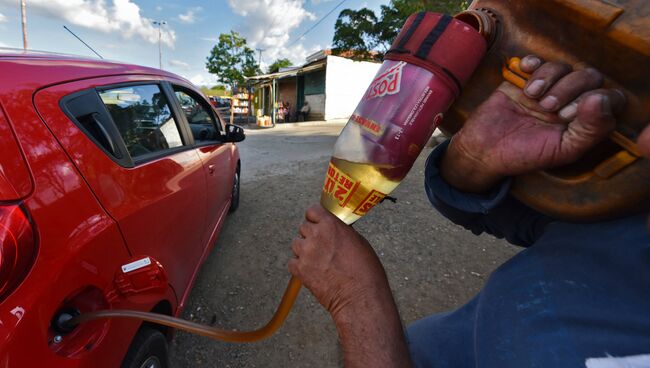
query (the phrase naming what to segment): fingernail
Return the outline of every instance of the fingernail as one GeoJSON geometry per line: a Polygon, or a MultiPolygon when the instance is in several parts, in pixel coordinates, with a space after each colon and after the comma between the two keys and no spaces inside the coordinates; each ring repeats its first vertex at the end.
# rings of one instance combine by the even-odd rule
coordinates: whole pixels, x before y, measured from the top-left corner
{"type": "Polygon", "coordinates": [[[538,67],[541,63],[541,61],[539,58],[532,56],[531,57],[527,57],[522,60],[523,66],[526,68],[534,69],[538,67]]]}
{"type": "Polygon", "coordinates": [[[611,102],[608,96],[604,95],[602,95],[601,98],[601,108],[602,112],[606,114],[610,114],[612,113],[611,106],[611,102]]]}
{"type": "Polygon", "coordinates": [[[539,103],[541,107],[547,110],[551,111],[556,109],[558,105],[558,100],[556,97],[552,96],[548,96],[543,99],[539,103]]]}
{"type": "Polygon", "coordinates": [[[536,80],[532,82],[531,82],[526,89],[526,92],[531,96],[537,96],[541,94],[544,90],[546,83],[544,80],[536,80]]]}
{"type": "Polygon", "coordinates": [[[562,119],[567,120],[571,120],[576,117],[577,111],[577,103],[573,102],[572,103],[566,106],[560,110],[558,114],[562,119]]]}
{"type": "Polygon", "coordinates": [[[619,105],[625,105],[626,101],[627,103],[627,98],[624,92],[618,89],[612,89],[621,97],[620,102],[623,102],[619,105]]]}

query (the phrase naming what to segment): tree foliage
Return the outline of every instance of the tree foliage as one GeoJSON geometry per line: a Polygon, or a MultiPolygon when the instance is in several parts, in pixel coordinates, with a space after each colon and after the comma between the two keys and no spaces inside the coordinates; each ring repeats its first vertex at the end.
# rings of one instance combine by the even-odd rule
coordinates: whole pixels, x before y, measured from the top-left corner
{"type": "Polygon", "coordinates": [[[278,72],[280,68],[288,67],[293,66],[293,64],[289,59],[285,58],[281,59],[278,59],[271,64],[268,68],[268,73],[274,73],[278,72]]]}
{"type": "Polygon", "coordinates": [[[381,5],[379,18],[371,9],[363,8],[359,10],[345,9],[340,13],[336,23],[332,50],[335,55],[351,55],[354,59],[381,60],[410,14],[425,10],[450,14],[454,14],[468,7],[469,0],[391,0],[389,5],[381,5]]]}
{"type": "Polygon", "coordinates": [[[352,53],[352,57],[356,59],[373,59],[372,51],[378,46],[377,29],[378,20],[375,14],[371,9],[363,8],[359,10],[345,9],[340,13],[335,25],[335,32],[333,40],[333,54],[341,54],[347,52],[352,53]]]}
{"type": "Polygon", "coordinates": [[[231,95],[231,91],[227,90],[226,86],[222,85],[215,85],[210,88],[204,86],[200,87],[201,91],[205,94],[211,96],[227,96],[231,95]]]}
{"type": "Polygon", "coordinates": [[[236,32],[232,31],[229,33],[224,33],[220,34],[218,44],[214,46],[207,58],[206,67],[209,72],[217,75],[218,80],[233,89],[244,84],[244,77],[253,76],[261,72],[254,56],[254,52],[251,48],[247,46],[246,39],[236,32]]]}

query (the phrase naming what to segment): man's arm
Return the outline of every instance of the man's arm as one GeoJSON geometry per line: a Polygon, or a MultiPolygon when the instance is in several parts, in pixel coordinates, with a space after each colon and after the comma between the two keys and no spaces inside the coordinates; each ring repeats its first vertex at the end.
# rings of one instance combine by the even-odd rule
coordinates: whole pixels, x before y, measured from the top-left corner
{"type": "Polygon", "coordinates": [[[476,235],[487,233],[506,240],[512,244],[526,247],[532,245],[542,234],[546,225],[553,220],[526,206],[508,194],[511,180],[505,179],[495,185],[488,191],[484,193],[471,193],[463,192],[451,186],[442,176],[440,172],[440,164],[443,158],[447,153],[450,141],[446,141],[435,148],[428,158],[425,169],[425,191],[432,205],[442,214],[453,222],[471,231],[476,235]]]}
{"type": "Polygon", "coordinates": [[[371,294],[358,295],[357,303],[342,310],[333,318],[335,322],[343,354],[345,367],[411,367],[410,357],[398,311],[389,288],[385,286],[376,285],[376,289],[371,294]]]}

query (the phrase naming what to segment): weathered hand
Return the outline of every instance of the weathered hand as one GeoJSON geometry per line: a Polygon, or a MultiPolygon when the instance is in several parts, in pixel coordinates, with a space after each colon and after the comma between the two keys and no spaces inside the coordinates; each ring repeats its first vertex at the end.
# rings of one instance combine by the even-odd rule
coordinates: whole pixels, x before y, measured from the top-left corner
{"type": "Polygon", "coordinates": [[[590,148],[603,139],[614,129],[616,121],[614,115],[625,103],[624,95],[620,91],[600,88],[604,77],[594,68],[574,69],[566,64],[551,62],[544,63],[535,56],[528,56],[521,60],[520,68],[525,72],[532,74],[523,91],[506,81],[470,116],[460,131],[455,135],[441,164],[442,175],[453,187],[470,192],[481,192],[488,189],[504,176],[512,176],[574,162],[590,148]]]}
{"type": "Polygon", "coordinates": [[[349,226],[345,224],[319,205],[314,205],[305,212],[305,220],[299,229],[301,237],[294,240],[291,245],[296,258],[289,261],[288,269],[294,276],[298,277],[335,319],[343,309],[354,309],[354,303],[375,298],[383,294],[391,295],[382,265],[367,240],[349,226]]]}
{"type": "Polygon", "coordinates": [[[331,315],[337,328],[346,367],[409,367],[411,363],[398,311],[392,296],[384,270],[377,256],[366,240],[353,229],[345,224],[319,205],[314,205],[307,210],[305,216],[306,220],[300,227],[300,237],[292,241],[292,249],[296,257],[289,262],[289,270],[295,277],[299,278],[331,315]]]}

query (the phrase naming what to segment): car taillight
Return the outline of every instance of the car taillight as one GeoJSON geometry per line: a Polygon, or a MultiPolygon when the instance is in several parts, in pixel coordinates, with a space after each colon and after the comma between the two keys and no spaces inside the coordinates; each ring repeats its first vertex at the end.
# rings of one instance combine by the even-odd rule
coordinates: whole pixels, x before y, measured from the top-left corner
{"type": "Polygon", "coordinates": [[[29,219],[19,205],[0,205],[0,301],[7,297],[20,283],[24,279],[34,262],[36,256],[37,250],[36,240],[33,227],[29,219]]]}

